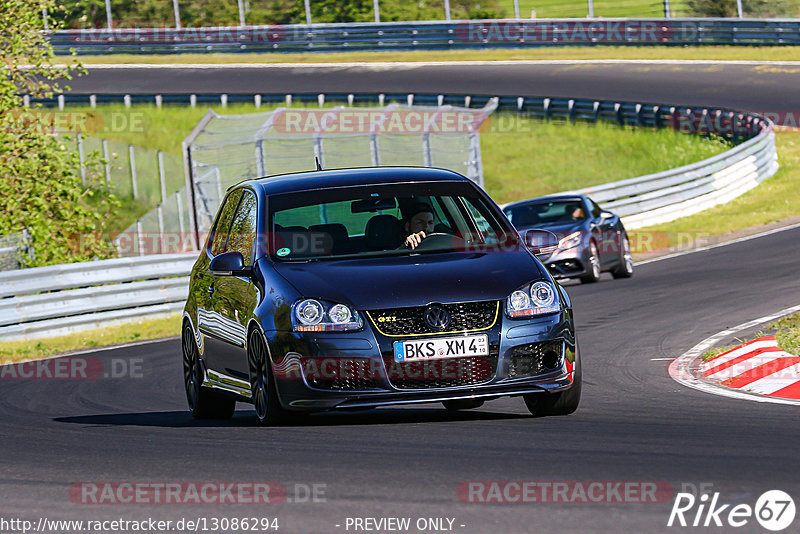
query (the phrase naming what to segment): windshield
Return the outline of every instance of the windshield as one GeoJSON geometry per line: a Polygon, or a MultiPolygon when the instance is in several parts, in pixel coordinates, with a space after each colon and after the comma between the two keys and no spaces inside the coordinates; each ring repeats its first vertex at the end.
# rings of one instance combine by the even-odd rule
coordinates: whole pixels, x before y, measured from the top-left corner
{"type": "Polygon", "coordinates": [[[353,187],[308,191],[271,196],[269,201],[270,211],[268,225],[272,239],[270,253],[275,261],[314,260],[341,258],[376,257],[472,250],[494,250],[501,244],[517,241],[516,232],[487,205],[473,184],[454,182],[427,182],[353,187]],[[405,243],[409,234],[425,232],[418,246],[413,249],[405,243]]]}
{"type": "Polygon", "coordinates": [[[578,199],[562,199],[553,201],[542,201],[506,208],[505,213],[515,227],[519,228],[573,222],[583,220],[587,217],[582,201],[578,199]]]}

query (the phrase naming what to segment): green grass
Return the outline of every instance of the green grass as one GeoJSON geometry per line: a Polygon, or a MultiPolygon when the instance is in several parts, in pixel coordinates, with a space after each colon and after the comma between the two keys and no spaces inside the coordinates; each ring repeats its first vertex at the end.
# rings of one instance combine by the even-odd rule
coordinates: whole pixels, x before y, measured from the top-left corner
{"type": "Polygon", "coordinates": [[[726,143],[676,133],[671,130],[626,129],[602,123],[596,125],[548,123],[523,120],[517,130],[507,132],[491,131],[481,134],[481,147],[486,191],[498,202],[503,203],[610,182],[661,171],[708,158],[729,148],[726,143]]]}
{"type": "Polygon", "coordinates": [[[35,340],[5,341],[0,345],[0,364],[11,363],[31,359],[41,358],[87,348],[112,345],[130,342],[178,336],[180,332],[181,317],[178,313],[167,317],[141,320],[125,324],[125,329],[117,326],[88,330],[63,336],[35,340]]]}
{"type": "MultiPolygon", "coordinates": [[[[657,0],[594,0],[594,16],[599,17],[664,17],[663,1],[657,0]]],[[[532,17],[532,10],[535,9],[535,18],[587,17],[588,13],[588,2],[584,0],[519,0],[520,15],[522,19],[532,17]]],[[[684,16],[687,12],[685,0],[672,0],[669,5],[672,17],[684,16]]],[[[514,12],[513,0],[500,0],[498,5],[512,17],[514,12]]]]}
{"type": "MultiPolygon", "coordinates": [[[[608,182],[664,170],[708,158],[729,148],[728,144],[664,130],[633,129],[607,125],[547,123],[503,113],[492,115],[488,129],[480,134],[486,190],[500,203],[608,182]]],[[[103,123],[110,123],[112,114],[134,113],[146,127],[135,131],[108,131],[94,134],[108,139],[176,154],[180,154],[180,143],[207,110],[203,108],[138,106],[128,110],[121,106],[99,106],[96,110],[83,109],[103,116],[103,123]]],[[[235,114],[255,111],[253,106],[237,105],[226,109],[216,108],[217,112],[235,114]]]]}
{"type": "Polygon", "coordinates": [[[707,361],[721,354],[748,342],[769,335],[774,335],[779,347],[789,354],[800,355],[800,314],[787,316],[768,324],[752,336],[752,338],[741,339],[737,339],[738,344],[714,348],[705,352],[702,357],[702,361],[707,361]]]}
{"type": "Polygon", "coordinates": [[[536,60],[648,59],[653,60],[712,60],[793,61],[800,60],[800,47],[784,46],[764,47],[752,46],[717,46],[673,47],[645,46],[619,46],[567,47],[541,47],[529,49],[414,51],[372,52],[267,53],[143,55],[125,54],[80,56],[80,61],[86,65],[120,63],[153,64],[199,63],[208,64],[249,63],[325,63],[348,62],[390,62],[455,61],[536,60]]]}
{"type": "Polygon", "coordinates": [[[756,188],[729,202],[694,215],[678,219],[674,221],[637,230],[641,234],[650,234],[669,237],[662,246],[676,245],[688,236],[700,237],[715,236],[743,229],[769,224],[800,215],[800,132],[777,132],[776,140],[781,168],[777,173],[756,188]]]}

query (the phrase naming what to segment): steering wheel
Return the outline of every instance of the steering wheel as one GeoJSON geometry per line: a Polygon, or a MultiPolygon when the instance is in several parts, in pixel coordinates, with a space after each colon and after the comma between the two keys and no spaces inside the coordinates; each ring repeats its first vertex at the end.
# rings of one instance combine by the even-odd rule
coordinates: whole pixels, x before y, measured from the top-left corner
{"type": "MultiPolygon", "coordinates": [[[[448,245],[452,248],[456,249],[465,244],[465,241],[459,237],[448,233],[438,232],[434,232],[427,235],[415,249],[412,249],[415,251],[436,249],[448,245]]],[[[411,249],[405,242],[399,248],[411,249]]]]}

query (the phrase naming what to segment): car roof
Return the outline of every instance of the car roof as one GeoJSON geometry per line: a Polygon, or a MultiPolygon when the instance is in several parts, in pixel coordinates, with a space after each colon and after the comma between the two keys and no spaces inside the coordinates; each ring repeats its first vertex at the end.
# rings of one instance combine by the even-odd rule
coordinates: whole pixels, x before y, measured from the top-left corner
{"type": "Polygon", "coordinates": [[[503,209],[513,208],[542,201],[582,201],[587,199],[586,195],[576,194],[562,194],[560,195],[551,195],[518,201],[504,205],[503,209]]]}
{"type": "Polygon", "coordinates": [[[262,189],[264,193],[268,195],[320,189],[364,185],[389,184],[428,181],[448,181],[461,182],[470,180],[456,172],[444,169],[423,167],[365,167],[303,172],[271,176],[247,181],[237,185],[249,184],[262,189]]]}

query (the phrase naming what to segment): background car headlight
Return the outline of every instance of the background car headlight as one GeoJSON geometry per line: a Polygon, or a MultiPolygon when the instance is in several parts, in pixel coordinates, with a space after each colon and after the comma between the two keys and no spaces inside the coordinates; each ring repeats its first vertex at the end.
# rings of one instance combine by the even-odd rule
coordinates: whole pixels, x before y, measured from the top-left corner
{"type": "Polygon", "coordinates": [[[299,332],[334,331],[358,330],[364,325],[357,311],[356,311],[343,304],[333,303],[311,299],[304,299],[294,304],[291,315],[293,330],[299,332]]]}
{"type": "Polygon", "coordinates": [[[507,302],[506,311],[508,316],[514,318],[539,315],[550,313],[560,312],[561,308],[557,290],[551,282],[545,281],[539,281],[527,285],[514,292],[508,297],[507,302]]]}
{"type": "Polygon", "coordinates": [[[576,231],[566,236],[560,240],[558,245],[561,250],[566,250],[574,247],[580,244],[581,240],[581,231],[576,231]]]}

